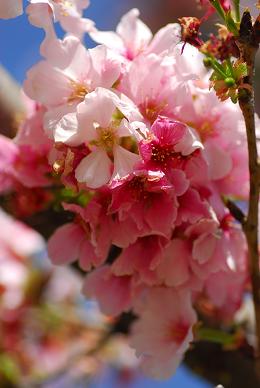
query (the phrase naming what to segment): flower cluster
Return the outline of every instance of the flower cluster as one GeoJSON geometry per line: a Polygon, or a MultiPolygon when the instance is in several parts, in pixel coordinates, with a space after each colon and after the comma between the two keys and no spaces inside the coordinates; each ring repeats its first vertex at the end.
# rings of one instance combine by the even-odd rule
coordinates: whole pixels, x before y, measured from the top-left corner
{"type": "Polygon", "coordinates": [[[139,18],[139,10],[133,9],[123,16],[115,32],[98,30],[94,23],[82,17],[82,9],[88,5],[88,1],[40,1],[32,0],[27,12],[32,23],[45,29],[46,35],[40,51],[44,59],[29,70],[23,90],[32,101],[31,112],[14,141],[1,150],[4,168],[0,175],[6,186],[18,181],[28,187],[63,185],[73,193],[73,201],[62,202],[64,210],[73,216],[72,221],[59,227],[49,240],[48,251],[54,264],[67,264],[77,261],[82,270],[88,272],[83,287],[84,295],[98,299],[103,312],[113,316],[132,309],[137,317],[132,328],[131,343],[140,357],[145,372],[156,378],[166,378],[174,372],[194,337],[194,329],[197,319],[194,307],[202,297],[212,304],[219,319],[231,319],[240,305],[247,280],[246,245],[240,225],[236,222],[222,201],[223,196],[246,200],[248,193],[247,153],[245,130],[239,108],[229,101],[219,102],[213,90],[209,90],[210,75],[203,65],[203,55],[187,43],[183,49],[179,24],[168,24],[153,36],[150,30],[139,18]],[[92,49],[87,49],[80,39],[85,30],[98,45],[92,49]],[[57,19],[68,34],[61,40],[56,37],[53,24],[57,19]],[[111,255],[111,250],[116,251],[118,255],[111,255]]]}

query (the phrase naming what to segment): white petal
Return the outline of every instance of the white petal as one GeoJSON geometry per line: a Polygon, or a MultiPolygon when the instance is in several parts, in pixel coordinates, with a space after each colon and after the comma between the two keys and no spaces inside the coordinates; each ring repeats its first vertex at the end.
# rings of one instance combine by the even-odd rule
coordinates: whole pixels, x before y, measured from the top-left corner
{"type": "Polygon", "coordinates": [[[177,43],[179,43],[181,35],[181,29],[179,24],[175,23],[173,24],[169,24],[164,27],[157,32],[154,37],[147,51],[147,52],[151,53],[160,54],[171,49],[176,46],[177,43]]]}
{"type": "Polygon", "coordinates": [[[94,41],[98,43],[103,44],[109,48],[113,50],[123,52],[124,48],[124,45],[122,40],[115,32],[111,31],[99,31],[96,29],[92,31],[89,34],[94,41]]]}
{"type": "Polygon", "coordinates": [[[127,175],[133,171],[133,168],[135,164],[139,161],[140,161],[140,156],[133,153],[127,150],[120,146],[115,146],[114,149],[114,169],[112,179],[119,179],[127,175]]]}
{"type": "Polygon", "coordinates": [[[183,156],[184,155],[188,155],[195,151],[197,149],[202,149],[204,148],[202,144],[199,140],[196,133],[195,132],[191,127],[187,127],[187,129],[186,133],[174,148],[176,152],[181,152],[183,156]]]}
{"type": "Polygon", "coordinates": [[[107,183],[110,179],[111,175],[111,167],[112,163],[106,153],[103,149],[100,148],[95,151],[91,153],[81,161],[76,169],[75,174],[76,179],[80,182],[84,182],[90,188],[95,189],[100,187],[107,183]]]}
{"type": "Polygon", "coordinates": [[[129,129],[130,125],[128,121],[126,119],[122,119],[119,126],[117,128],[117,134],[119,137],[123,137],[130,136],[132,135],[131,131],[129,129]]]}
{"type": "Polygon", "coordinates": [[[45,113],[44,118],[44,129],[48,137],[53,139],[57,142],[62,142],[74,146],[81,144],[78,134],[78,124],[75,110],[75,106],[64,105],[60,107],[54,108],[45,113]]]}
{"type": "Polygon", "coordinates": [[[121,92],[119,96],[115,95],[113,96],[113,100],[116,106],[123,114],[129,121],[141,121],[143,117],[142,116],[138,109],[132,100],[122,93],[121,92]]]}
{"type": "Polygon", "coordinates": [[[205,152],[207,160],[209,164],[209,168],[210,178],[214,180],[222,179],[223,178],[228,175],[231,171],[233,166],[233,164],[231,156],[227,151],[222,149],[218,146],[210,142],[206,142],[205,148],[205,152]]]}
{"type": "Polygon", "coordinates": [[[27,73],[27,78],[24,83],[24,91],[30,98],[39,102],[46,106],[56,106],[61,104],[65,104],[70,96],[73,90],[71,86],[67,76],[58,68],[54,68],[51,64],[46,61],[42,61],[32,67],[27,73]]]}
{"type": "Polygon", "coordinates": [[[98,88],[91,93],[87,94],[83,103],[78,106],[78,116],[80,128],[83,131],[88,131],[88,128],[93,126],[93,123],[97,123],[104,128],[108,127],[111,121],[113,112],[115,111],[115,106],[114,99],[118,97],[112,92],[104,88],[98,88]]]}
{"type": "Polygon", "coordinates": [[[132,54],[136,55],[147,46],[152,38],[152,33],[150,29],[139,19],[139,10],[135,8],[124,15],[121,20],[117,27],[116,31],[122,38],[127,48],[132,54]]]}

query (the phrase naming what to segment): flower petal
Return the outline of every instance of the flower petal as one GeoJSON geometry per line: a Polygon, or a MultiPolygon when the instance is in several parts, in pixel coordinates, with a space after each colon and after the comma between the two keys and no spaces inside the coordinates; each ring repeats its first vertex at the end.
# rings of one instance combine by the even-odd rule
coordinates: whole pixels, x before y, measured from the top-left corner
{"type": "Polygon", "coordinates": [[[104,150],[99,147],[97,150],[91,153],[81,161],[75,171],[75,176],[78,181],[86,184],[90,188],[96,189],[102,186],[107,183],[110,179],[111,175],[111,169],[112,163],[104,150]]]}
{"type": "Polygon", "coordinates": [[[132,172],[135,164],[139,161],[140,161],[140,157],[137,155],[127,150],[122,147],[118,145],[114,147],[114,169],[112,179],[119,179],[127,175],[132,172]]]}

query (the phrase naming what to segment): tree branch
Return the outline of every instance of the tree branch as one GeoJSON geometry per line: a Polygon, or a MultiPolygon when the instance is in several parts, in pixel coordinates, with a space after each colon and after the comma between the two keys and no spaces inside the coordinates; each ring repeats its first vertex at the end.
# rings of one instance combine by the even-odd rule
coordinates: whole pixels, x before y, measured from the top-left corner
{"type": "Polygon", "coordinates": [[[228,198],[222,197],[224,198],[222,198],[225,205],[229,210],[232,216],[243,226],[246,220],[246,217],[244,213],[235,202],[228,198]]]}
{"type": "Polygon", "coordinates": [[[10,137],[14,137],[16,133],[20,119],[24,117],[25,113],[25,108],[23,103],[21,97],[20,87],[14,80],[7,72],[4,68],[0,66],[0,133],[6,136],[10,137]]]}
{"type": "Polygon", "coordinates": [[[240,34],[237,41],[238,46],[240,50],[240,59],[247,64],[248,74],[244,79],[239,91],[239,104],[244,117],[246,127],[248,148],[249,163],[250,183],[249,205],[247,217],[243,225],[244,232],[247,240],[248,248],[249,269],[252,287],[256,324],[256,336],[257,340],[256,355],[256,367],[260,373],[260,275],[259,264],[258,241],[258,213],[259,191],[259,167],[257,149],[257,142],[255,130],[255,118],[253,81],[255,61],[255,57],[259,46],[258,38],[253,27],[250,13],[247,10],[243,15],[240,28],[240,34]]]}

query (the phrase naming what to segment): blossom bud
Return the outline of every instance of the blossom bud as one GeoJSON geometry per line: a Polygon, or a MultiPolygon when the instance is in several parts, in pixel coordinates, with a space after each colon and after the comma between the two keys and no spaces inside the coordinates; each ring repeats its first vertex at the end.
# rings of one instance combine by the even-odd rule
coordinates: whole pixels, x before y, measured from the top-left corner
{"type": "Polygon", "coordinates": [[[229,87],[231,87],[235,85],[235,80],[231,77],[227,77],[225,80],[225,84],[229,87]]]}

